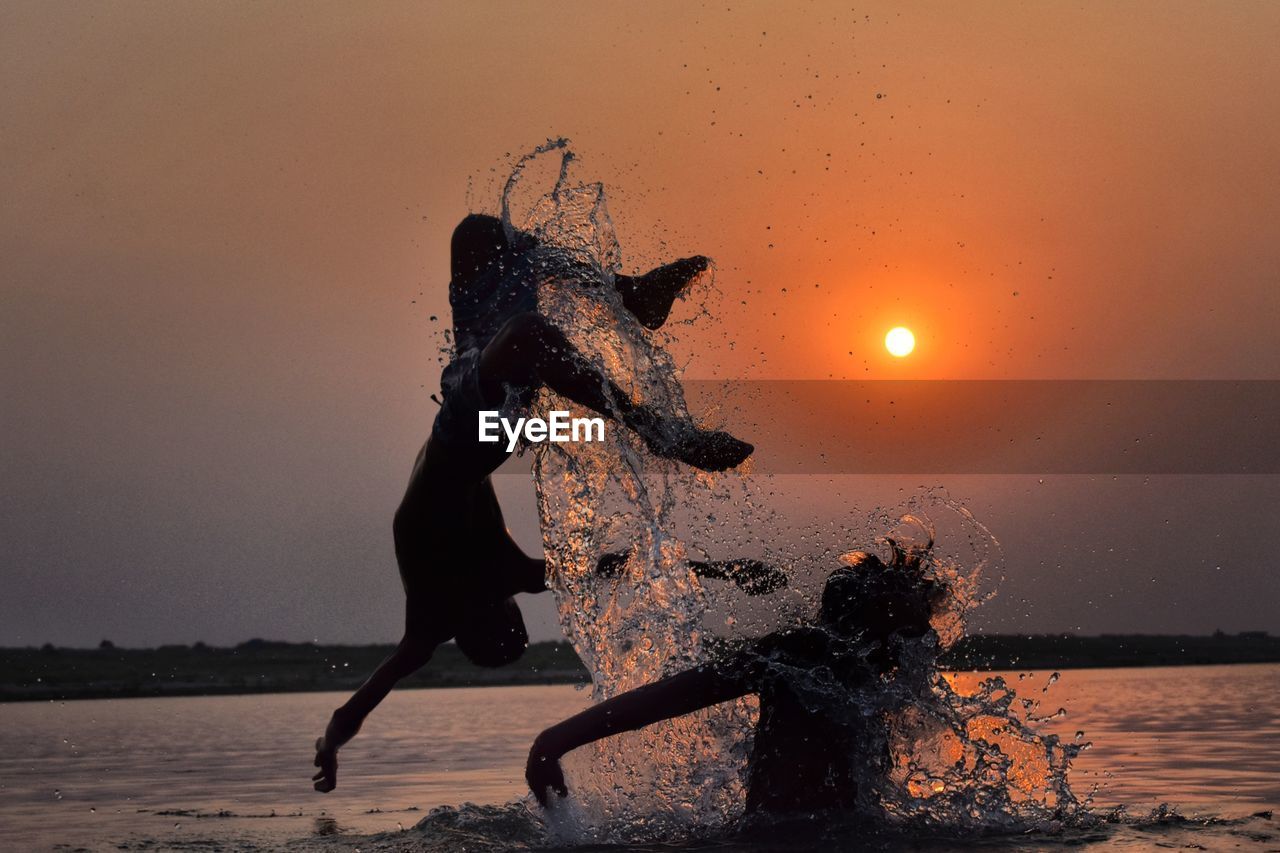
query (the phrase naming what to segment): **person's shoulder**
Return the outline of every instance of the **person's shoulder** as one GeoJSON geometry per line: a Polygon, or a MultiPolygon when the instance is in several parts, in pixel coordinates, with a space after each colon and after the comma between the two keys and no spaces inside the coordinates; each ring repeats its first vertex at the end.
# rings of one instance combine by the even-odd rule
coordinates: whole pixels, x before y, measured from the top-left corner
{"type": "Polygon", "coordinates": [[[757,638],[734,641],[723,640],[716,642],[710,650],[708,666],[725,676],[745,679],[756,687],[782,672],[795,669],[806,669],[820,664],[834,653],[830,635],[820,627],[809,625],[799,625],[770,633],[757,638]]]}
{"type": "Polygon", "coordinates": [[[831,637],[827,631],[819,627],[811,625],[800,625],[771,633],[762,637],[750,644],[750,651],[756,658],[796,666],[810,665],[826,656],[831,651],[831,637]]]}

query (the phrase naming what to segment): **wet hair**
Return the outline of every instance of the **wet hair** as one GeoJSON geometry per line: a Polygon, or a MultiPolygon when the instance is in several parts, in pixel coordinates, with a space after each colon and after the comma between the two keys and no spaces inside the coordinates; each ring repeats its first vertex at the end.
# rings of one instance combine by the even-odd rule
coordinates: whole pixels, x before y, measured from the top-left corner
{"type": "Polygon", "coordinates": [[[931,628],[935,583],[923,575],[918,561],[904,565],[887,565],[874,555],[857,552],[846,556],[844,565],[828,577],[822,593],[819,619],[843,634],[862,634],[868,639],[884,642],[895,633],[908,637],[921,637],[931,628]]]}
{"type": "Polygon", "coordinates": [[[513,598],[508,597],[502,601],[467,614],[466,626],[455,635],[455,644],[472,663],[482,667],[500,667],[513,662],[520,658],[528,644],[528,634],[519,608],[513,598]]]}

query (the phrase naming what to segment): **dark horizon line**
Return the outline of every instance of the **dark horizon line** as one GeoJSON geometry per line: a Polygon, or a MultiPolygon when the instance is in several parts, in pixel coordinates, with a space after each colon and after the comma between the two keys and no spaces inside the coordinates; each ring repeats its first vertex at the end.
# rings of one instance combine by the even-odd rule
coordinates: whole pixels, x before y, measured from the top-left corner
{"type": "MultiPolygon", "coordinates": [[[[395,645],[388,641],[352,642],[336,642],[279,640],[253,637],[231,645],[220,645],[197,641],[190,643],[166,643],[148,646],[118,645],[106,637],[97,645],[57,645],[52,643],[0,646],[0,653],[16,651],[120,651],[139,652],[169,650],[194,650],[229,651],[258,648],[310,647],[329,649],[360,649],[381,648],[395,645]]],[[[993,632],[977,631],[965,634],[963,639],[971,641],[978,638],[1023,641],[1050,639],[1108,639],[1280,639],[1280,635],[1273,636],[1268,630],[1243,630],[1232,633],[1219,630],[1210,633],[1128,632],[1081,633],[1069,631],[1028,633],[1024,632],[993,632]]],[[[561,638],[528,642],[529,647],[557,644],[572,645],[571,641],[561,638]]]]}
{"type": "MultiPolygon", "coordinates": [[[[234,647],[169,646],[156,649],[27,647],[19,649],[0,649],[0,702],[337,691],[352,691],[395,646],[388,644],[349,646],[251,640],[234,647]]],[[[957,672],[996,672],[1170,666],[1280,663],[1280,638],[1261,631],[1233,635],[1116,635],[1082,636],[1070,634],[1022,635],[975,634],[963,638],[939,657],[939,670],[957,672]]],[[[403,687],[462,687],[588,683],[592,678],[569,642],[562,639],[532,643],[519,660],[501,668],[482,668],[471,663],[453,643],[439,647],[431,664],[404,681],[403,687]]]]}

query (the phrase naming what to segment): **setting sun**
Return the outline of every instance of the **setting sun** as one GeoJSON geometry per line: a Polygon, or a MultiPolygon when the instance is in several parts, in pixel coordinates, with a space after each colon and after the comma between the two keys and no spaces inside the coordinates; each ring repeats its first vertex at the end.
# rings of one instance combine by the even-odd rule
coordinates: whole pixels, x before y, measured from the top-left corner
{"type": "Polygon", "coordinates": [[[885,347],[891,355],[901,358],[907,356],[915,349],[915,339],[913,333],[907,327],[895,327],[888,332],[885,337],[885,347]]]}

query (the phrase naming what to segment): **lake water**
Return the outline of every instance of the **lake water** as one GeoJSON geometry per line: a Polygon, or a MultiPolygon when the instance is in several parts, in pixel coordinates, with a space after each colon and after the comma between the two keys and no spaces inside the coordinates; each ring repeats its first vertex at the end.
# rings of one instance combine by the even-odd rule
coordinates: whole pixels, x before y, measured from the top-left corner
{"type": "MultiPolygon", "coordinates": [[[[523,765],[530,741],[541,728],[586,706],[587,694],[568,685],[403,691],[394,693],[342,755],[338,790],[326,796],[311,791],[311,746],[342,694],[314,694],[0,704],[0,836],[4,849],[23,850],[67,846],[93,849],[270,848],[454,849],[462,837],[426,837],[413,827],[432,807],[465,803],[504,804],[524,796],[523,765]],[[358,836],[403,830],[407,833],[369,839],[358,836]]],[[[1280,665],[1068,671],[1046,694],[1040,692],[1050,673],[1005,676],[1049,710],[1065,705],[1068,715],[1047,725],[1070,741],[1080,729],[1094,746],[1076,761],[1071,783],[1081,797],[1096,783],[1102,786],[1093,800],[1099,809],[1124,804],[1135,818],[1165,803],[1174,804],[1185,815],[1215,821],[1132,821],[1074,838],[1003,839],[999,845],[1019,849],[1102,844],[1140,849],[1157,846],[1280,849],[1280,836],[1269,817],[1252,816],[1280,806],[1280,665]]],[[[482,809],[462,832],[473,847],[504,847],[502,823],[521,811],[513,807],[487,823],[482,809]]]]}

